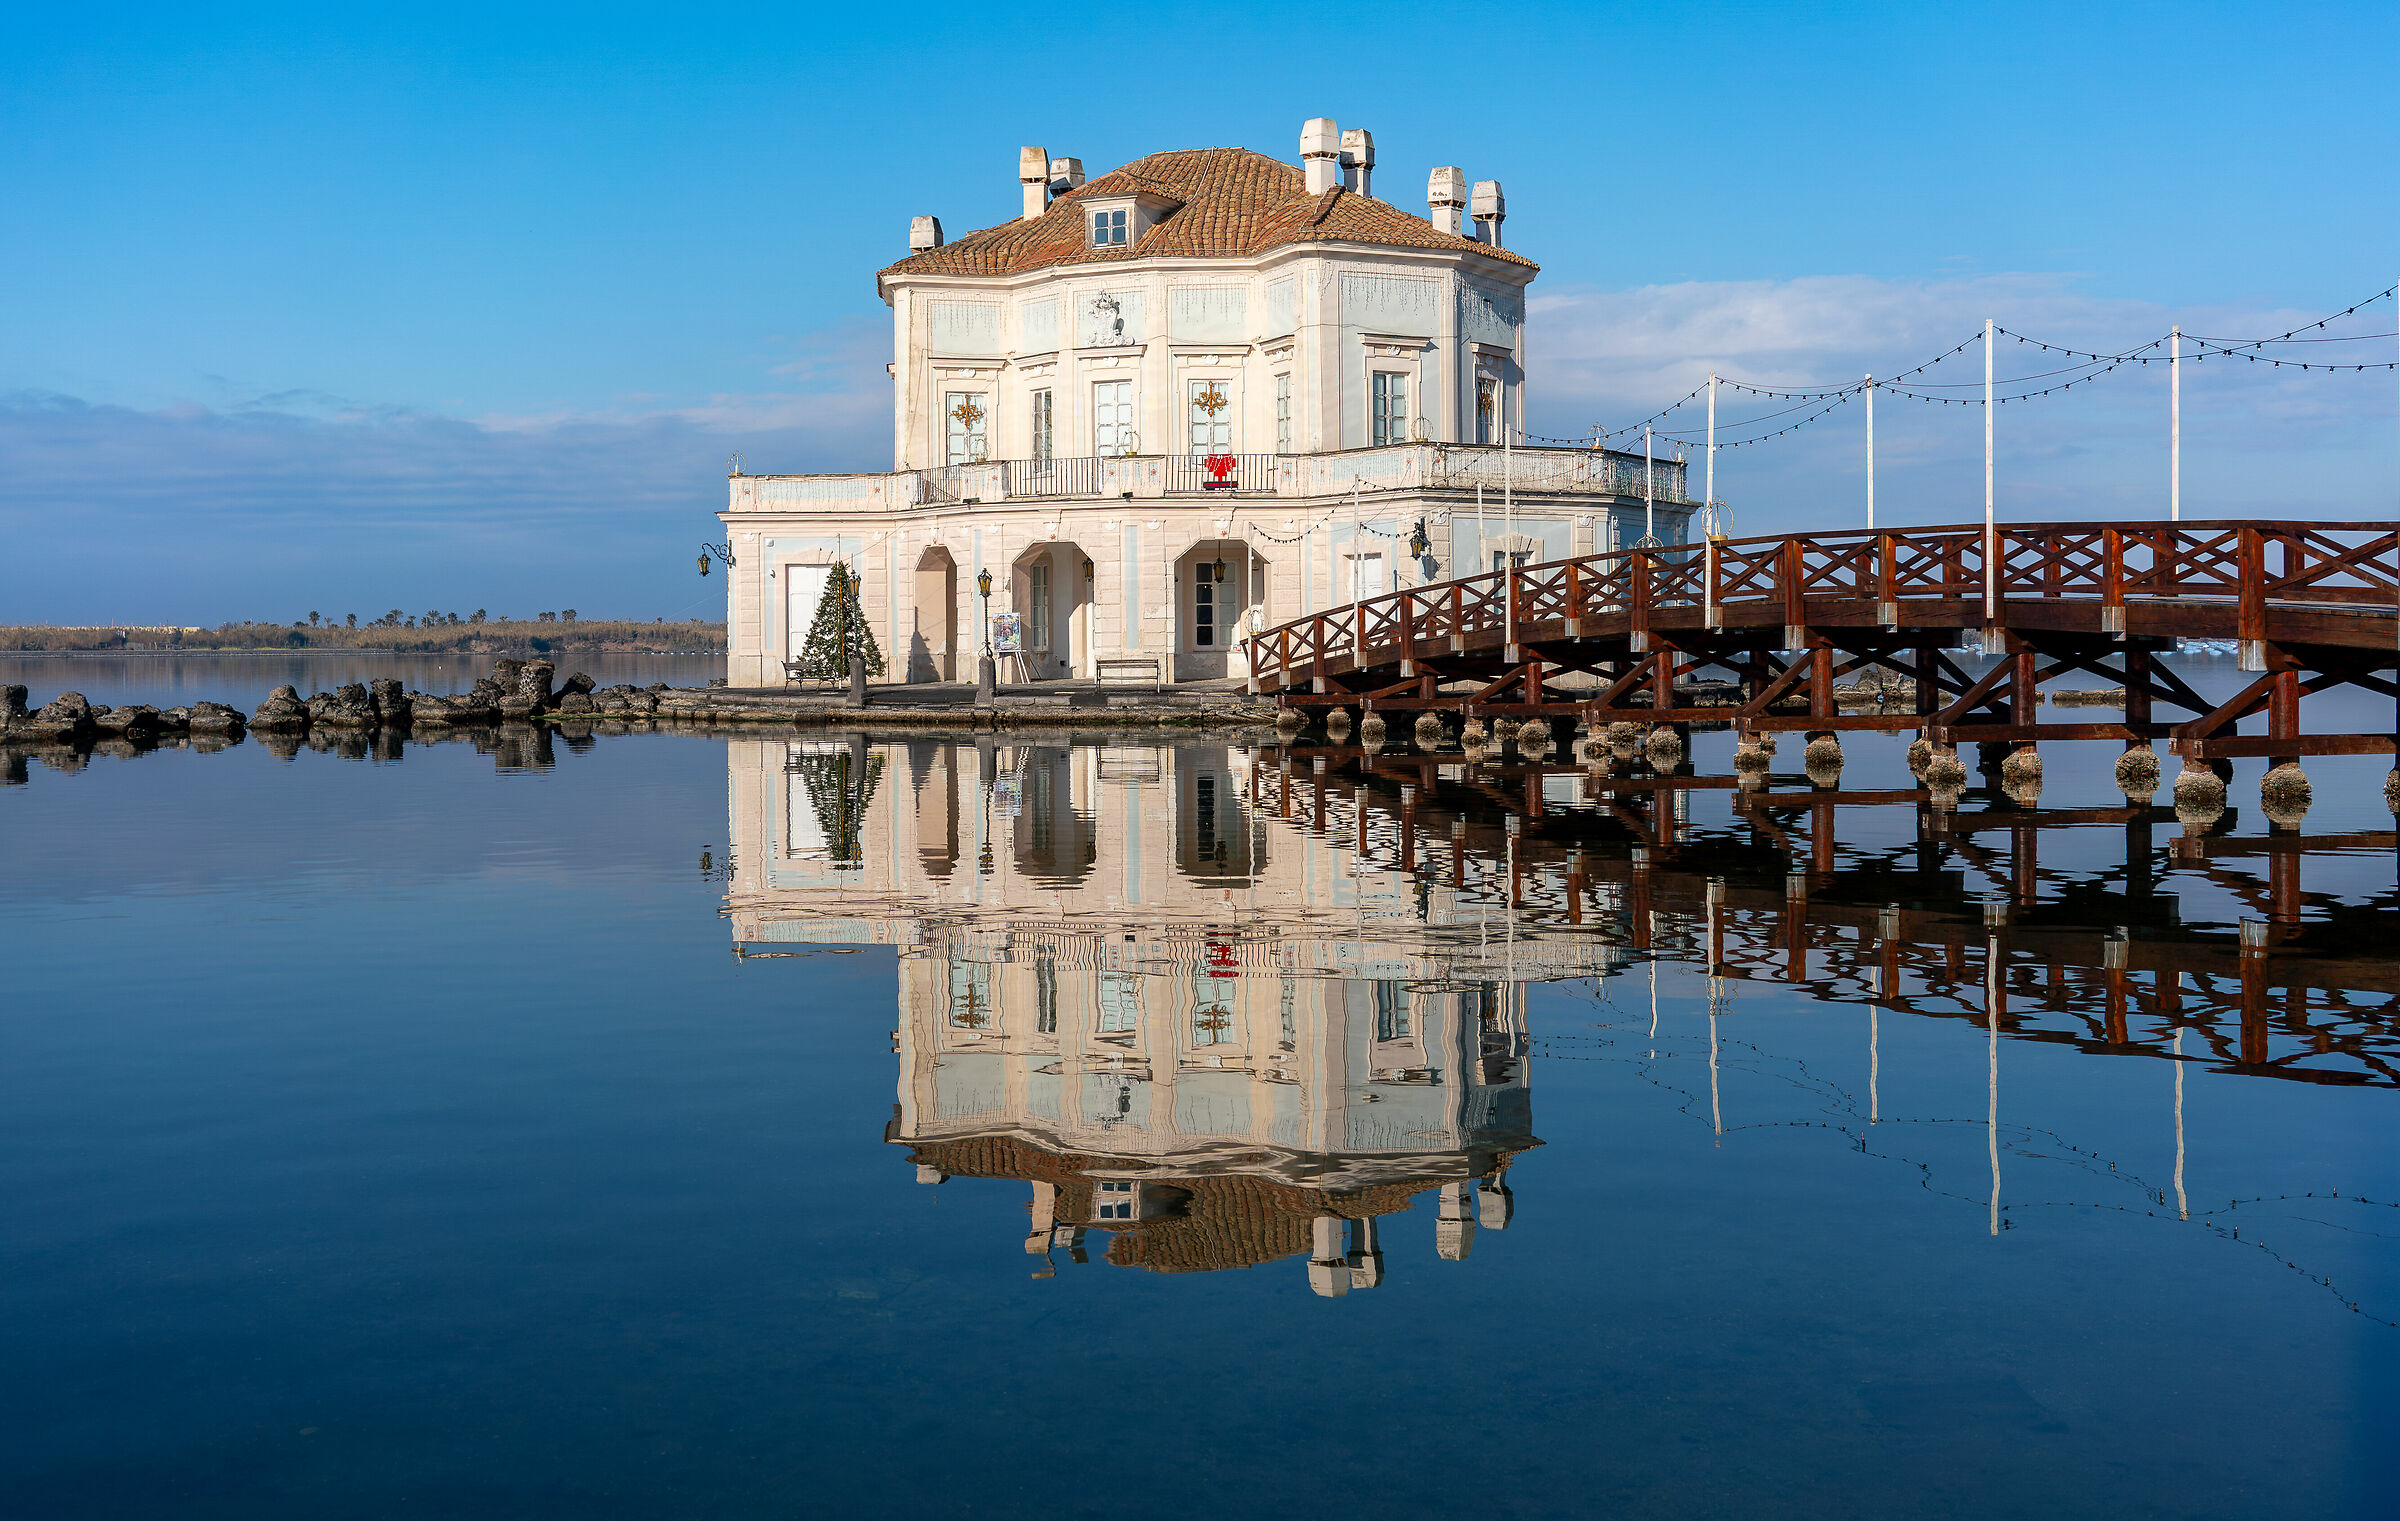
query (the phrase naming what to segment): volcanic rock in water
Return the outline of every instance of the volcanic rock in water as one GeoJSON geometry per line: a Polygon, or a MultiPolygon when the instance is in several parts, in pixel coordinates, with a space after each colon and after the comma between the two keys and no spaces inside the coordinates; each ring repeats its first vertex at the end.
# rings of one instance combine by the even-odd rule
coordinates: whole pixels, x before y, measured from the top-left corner
{"type": "Polygon", "coordinates": [[[1750,775],[1762,774],[1770,770],[1771,756],[1761,747],[1746,740],[1736,749],[1732,762],[1737,774],[1750,775]]]}
{"type": "Polygon", "coordinates": [[[1831,735],[1819,735],[1808,742],[1803,757],[1805,767],[1813,774],[1819,770],[1829,768],[1838,772],[1846,761],[1839,739],[1831,735]]]}
{"type": "Polygon", "coordinates": [[[1644,749],[1656,768],[1662,770],[1670,769],[1680,757],[1684,748],[1682,738],[1671,726],[1662,724],[1650,731],[1645,740],[1644,749]]]}
{"type": "Polygon", "coordinates": [[[1947,791],[1954,801],[1967,779],[1968,773],[1955,749],[1937,751],[1928,762],[1924,775],[1925,783],[1937,794],[1947,791]]]}
{"type": "Polygon", "coordinates": [[[559,696],[555,710],[563,714],[573,714],[588,715],[595,711],[593,700],[587,692],[567,691],[559,696]]]}
{"type": "Polygon", "coordinates": [[[1305,720],[1297,710],[1287,707],[1279,710],[1275,720],[1275,728],[1286,738],[1298,732],[1305,724],[1305,720]]]}
{"type": "Polygon", "coordinates": [[[1464,722],[1461,732],[1461,742],[1479,744],[1488,737],[1488,732],[1480,717],[1469,716],[1464,722]]]}
{"type": "Polygon", "coordinates": [[[156,732],[159,725],[157,710],[146,705],[132,704],[112,708],[95,710],[93,714],[93,724],[103,734],[128,737],[156,732]]]}
{"type": "Polygon", "coordinates": [[[1506,717],[1495,719],[1490,728],[1489,734],[1492,742],[1498,745],[1508,745],[1515,737],[1520,727],[1516,722],[1506,717]]]}
{"type": "MultiPolygon", "coordinates": [[[[275,688],[251,715],[247,727],[263,734],[304,732],[310,721],[310,711],[293,686],[287,684],[275,688]]],[[[270,745],[280,758],[289,759],[297,750],[296,744],[289,749],[270,745]]]]}
{"type": "Polygon", "coordinates": [[[374,728],[377,717],[366,687],[358,683],[350,683],[331,694],[320,693],[312,697],[306,705],[311,725],[350,729],[374,728]]]}
{"type": "Polygon", "coordinates": [[[1427,710],[1416,721],[1413,732],[1417,742],[1422,745],[1437,745],[1443,740],[1445,732],[1443,722],[1437,714],[1427,710]]]}
{"type": "Polygon", "coordinates": [[[2396,814],[2400,814],[2400,768],[2387,773],[2383,789],[2387,809],[2396,814]]]}
{"type": "Polygon", "coordinates": [[[1328,712],[1325,719],[1325,726],[1329,735],[1337,738],[1348,733],[1353,723],[1347,709],[1337,707],[1328,712]]]}
{"type": "Polygon", "coordinates": [[[2022,773],[2004,778],[2003,789],[2006,795],[2021,805],[2030,806],[2038,802],[2042,792],[2043,779],[2038,769],[2029,773],[2022,773]]]}
{"type": "Polygon", "coordinates": [[[1608,725],[1605,735],[1609,748],[1619,757],[1629,757],[1642,747],[1643,729],[1637,724],[1625,721],[1615,721],[1608,725]]]}
{"type": "Polygon", "coordinates": [[[2038,780],[2042,776],[2043,765],[2038,751],[2029,744],[2013,750],[2002,764],[2001,773],[2004,784],[2038,780]]]}
{"type": "MultiPolygon", "coordinates": [[[[1959,786],[1953,785],[1929,785],[1928,798],[1932,806],[1941,809],[1955,809],[1961,800],[1961,790],[1959,786]]],[[[1958,780],[1963,781],[1965,773],[1963,765],[1957,767],[1958,780]]]]}
{"type": "Polygon", "coordinates": [[[29,716],[27,708],[28,689],[25,685],[12,684],[0,687],[0,733],[5,733],[17,722],[29,716]]]}
{"type": "Polygon", "coordinates": [[[1360,722],[1360,734],[1363,743],[1381,744],[1387,732],[1386,722],[1380,712],[1368,711],[1360,722]]]}
{"type": "Polygon", "coordinates": [[[2261,806],[2272,822],[2289,827],[2295,826],[2303,820],[2313,800],[2312,784],[2304,771],[2297,763],[2287,762],[2270,769],[2261,780],[2261,806]]]}
{"type": "Polygon", "coordinates": [[[581,693],[588,694],[594,691],[595,685],[592,678],[582,672],[572,675],[560,686],[558,695],[562,698],[569,693],[581,693]]]}
{"type": "Polygon", "coordinates": [[[237,732],[245,727],[245,720],[240,711],[229,706],[211,701],[200,701],[191,705],[188,727],[194,735],[223,735],[237,732]]]}
{"type": "Polygon", "coordinates": [[[1922,779],[1934,753],[1934,748],[1929,740],[1920,738],[1911,743],[1907,752],[1907,766],[1912,775],[1922,779]]]}

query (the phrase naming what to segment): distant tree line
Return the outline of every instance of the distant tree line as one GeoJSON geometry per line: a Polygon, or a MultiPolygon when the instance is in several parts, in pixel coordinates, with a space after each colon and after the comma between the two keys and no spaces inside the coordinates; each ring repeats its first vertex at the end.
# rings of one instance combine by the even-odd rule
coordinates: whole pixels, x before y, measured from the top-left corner
{"type": "Polygon", "coordinates": [[[726,648],[724,623],[701,620],[583,620],[573,608],[514,619],[479,609],[470,614],[432,610],[412,615],[393,609],[364,621],[354,612],[335,617],[316,610],[288,624],[251,620],[228,621],[213,627],[132,627],[0,626],[0,648],[24,651],[92,651],[138,649],[377,649],[420,652],[544,653],[554,650],[607,650],[675,652],[720,652],[726,648]]]}

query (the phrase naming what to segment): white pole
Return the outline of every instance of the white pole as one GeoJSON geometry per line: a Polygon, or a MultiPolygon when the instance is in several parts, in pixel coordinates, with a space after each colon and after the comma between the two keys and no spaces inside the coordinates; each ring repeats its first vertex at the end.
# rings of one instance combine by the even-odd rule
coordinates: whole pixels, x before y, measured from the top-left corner
{"type": "Polygon", "coordinates": [[[1875,388],[1870,374],[1865,379],[1864,388],[1866,408],[1866,527],[1871,532],[1875,527],[1875,490],[1874,401],[1875,388]]]}
{"type": "Polygon", "coordinates": [[[2180,521],[2180,326],[2170,329],[2170,521],[2180,521]]]}
{"type": "MultiPolygon", "coordinates": [[[[1503,422],[1504,480],[1504,538],[1513,538],[1513,430],[1503,422]]],[[[1508,563],[1513,566],[1515,550],[1512,542],[1508,547],[1508,563]]]]}
{"type": "Polygon", "coordinates": [[[1645,539],[1655,539],[1655,502],[1653,468],[1653,429],[1645,424],[1645,539]]]}
{"type": "Polygon", "coordinates": [[[1994,494],[1994,466],[1993,321],[1987,317],[1984,335],[1985,383],[1984,448],[1984,597],[1987,626],[1996,618],[1997,565],[1994,494]]]}
{"type": "Polygon", "coordinates": [[[1714,489],[1714,470],[1716,419],[1717,375],[1711,371],[1708,387],[1707,447],[1704,474],[1704,505],[1706,518],[1704,530],[1710,538],[1717,535],[1716,500],[1714,489]]]}
{"type": "Polygon", "coordinates": [[[1880,1070],[1879,1047],[1879,1008],[1870,1005],[1870,1071],[1869,1075],[1870,1105],[1869,1124],[1879,1123],[1879,1078],[1880,1070]]]}

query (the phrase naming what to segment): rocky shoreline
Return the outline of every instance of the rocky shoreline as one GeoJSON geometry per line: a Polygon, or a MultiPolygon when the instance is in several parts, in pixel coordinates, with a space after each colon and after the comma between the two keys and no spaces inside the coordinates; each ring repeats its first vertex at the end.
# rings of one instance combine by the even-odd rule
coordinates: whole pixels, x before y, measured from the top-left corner
{"type": "MultiPolygon", "coordinates": [[[[552,661],[504,659],[466,693],[442,695],[406,690],[393,678],[353,684],[304,698],[290,685],[279,686],[251,712],[208,700],[164,709],[142,704],[100,707],[76,692],[63,692],[37,708],[29,708],[27,687],[0,687],[0,747],[135,751],[164,744],[220,749],[251,736],[288,755],[300,748],[353,748],[335,742],[354,737],[362,754],[377,748],[370,739],[405,735],[423,739],[520,726],[606,726],[608,731],[718,725],[851,726],[869,715],[844,703],[821,697],[747,695],[711,688],[599,686],[580,672],[559,683],[552,661]]],[[[1061,725],[1208,726],[1272,721],[1272,709],[1235,699],[1207,706],[1117,702],[1096,709],[1066,709],[1044,704],[1006,708],[876,706],[871,715],[876,725],[978,729],[1061,725]]]]}

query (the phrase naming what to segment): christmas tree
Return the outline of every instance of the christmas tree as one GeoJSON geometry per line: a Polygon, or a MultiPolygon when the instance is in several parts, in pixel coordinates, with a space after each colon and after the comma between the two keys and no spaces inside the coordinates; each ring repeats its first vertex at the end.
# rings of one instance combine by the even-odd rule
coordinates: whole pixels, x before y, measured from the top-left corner
{"type": "Polygon", "coordinates": [[[860,607],[857,584],[843,565],[834,565],[799,654],[802,674],[811,679],[848,680],[850,650],[855,646],[869,678],[880,678],[885,672],[885,660],[860,607]]]}

